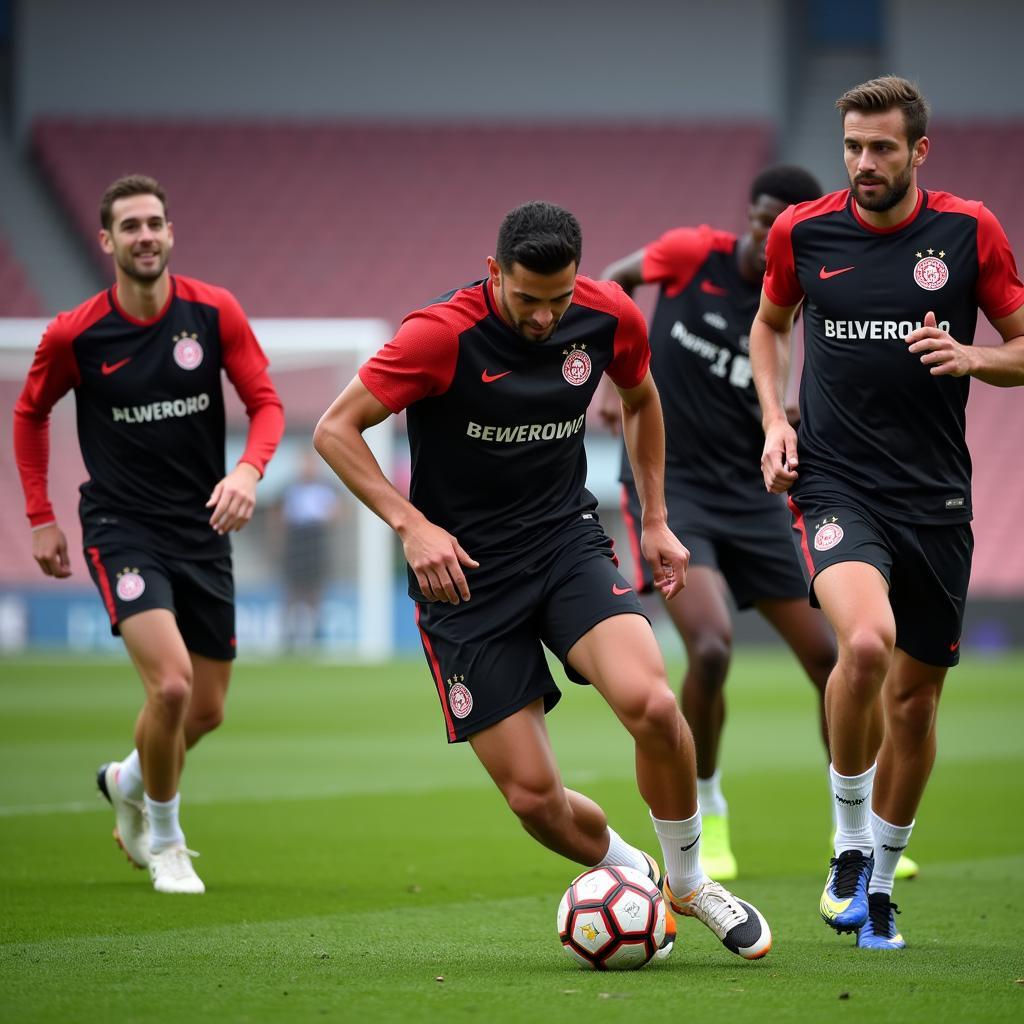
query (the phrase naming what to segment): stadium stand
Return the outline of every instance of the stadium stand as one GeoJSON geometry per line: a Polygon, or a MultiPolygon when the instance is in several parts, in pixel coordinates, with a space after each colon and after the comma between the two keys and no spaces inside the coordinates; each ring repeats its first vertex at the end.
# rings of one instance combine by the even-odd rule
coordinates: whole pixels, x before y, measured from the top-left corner
{"type": "Polygon", "coordinates": [[[40,297],[32,286],[25,272],[14,256],[6,240],[0,235],[0,315],[15,317],[31,317],[43,315],[43,305],[40,297]]]}

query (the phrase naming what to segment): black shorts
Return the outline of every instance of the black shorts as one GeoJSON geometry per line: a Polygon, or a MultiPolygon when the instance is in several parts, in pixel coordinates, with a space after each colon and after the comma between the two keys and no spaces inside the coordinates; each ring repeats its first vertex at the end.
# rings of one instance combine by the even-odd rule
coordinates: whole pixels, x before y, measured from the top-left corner
{"type": "MultiPolygon", "coordinates": [[[[666,490],[669,527],[690,552],[690,566],[709,566],[723,575],[738,609],[746,609],[763,600],[804,599],[807,586],[789,540],[790,519],[783,501],[757,503],[750,509],[715,509],[702,502],[699,493],[687,492],[683,485],[673,485],[666,479],[666,490]]],[[[622,483],[622,513],[632,552],[635,570],[635,585],[643,594],[653,590],[653,576],[640,551],[641,508],[635,484],[622,483]]]]}
{"type": "Polygon", "coordinates": [[[610,540],[595,520],[584,529],[567,530],[564,544],[516,572],[514,577],[491,581],[470,579],[471,601],[453,605],[440,602],[418,603],[415,610],[424,651],[440,699],[449,742],[458,742],[508,717],[539,698],[548,712],[561,697],[542,649],[546,646],[562,663],[569,678],[578,683],[587,683],[565,663],[569,650],[591,628],[608,617],[626,613],[645,614],[635,591],[618,571],[610,540]]]}
{"type": "Polygon", "coordinates": [[[232,660],[236,654],[234,584],[230,557],[199,560],[175,559],[140,548],[129,541],[119,545],[90,546],[85,549],[86,560],[111,621],[112,634],[119,635],[119,622],[139,612],[154,609],[168,609],[175,614],[179,630],[189,651],[217,660],[232,660]]]}
{"type": "Polygon", "coordinates": [[[896,624],[896,646],[923,663],[946,667],[959,663],[961,633],[973,551],[973,535],[970,523],[926,525],[896,521],[859,505],[847,497],[811,494],[788,500],[793,516],[793,537],[806,574],[812,606],[820,607],[814,593],[814,578],[824,567],[846,561],[864,562],[877,568],[889,585],[889,598],[896,624]]]}

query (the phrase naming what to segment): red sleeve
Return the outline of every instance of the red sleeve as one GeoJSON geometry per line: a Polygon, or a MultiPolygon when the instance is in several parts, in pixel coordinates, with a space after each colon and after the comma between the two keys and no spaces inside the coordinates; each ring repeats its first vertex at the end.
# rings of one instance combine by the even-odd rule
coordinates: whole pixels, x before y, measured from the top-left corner
{"type": "Polygon", "coordinates": [[[26,501],[26,512],[33,528],[55,522],[54,511],[48,495],[49,419],[51,409],[62,396],[79,385],[80,377],[72,346],[73,337],[63,329],[63,313],[49,325],[37,349],[22,392],[15,406],[13,434],[15,457],[26,501]]]}
{"type": "Polygon", "coordinates": [[[986,207],[981,206],[978,213],[978,243],[979,275],[976,287],[976,297],[979,306],[990,320],[1000,319],[1014,312],[1024,304],[1024,286],[1019,277],[1013,254],[1005,234],[997,218],[986,207]]]}
{"type": "Polygon", "coordinates": [[[769,232],[766,248],[766,271],[763,282],[764,293],[771,302],[778,306],[789,307],[796,305],[804,298],[804,292],[796,274],[792,243],[793,216],[795,207],[790,206],[777,217],[769,232]]]}
{"type": "Polygon", "coordinates": [[[712,246],[712,231],[705,226],[698,228],[679,228],[668,231],[645,248],[642,263],[642,276],[645,283],[662,283],[676,290],[683,290],[706,260],[712,246]]]}
{"type": "Polygon", "coordinates": [[[619,287],[620,305],[617,328],[614,338],[613,358],[606,371],[608,375],[617,386],[624,389],[630,389],[640,384],[647,374],[651,356],[645,320],[637,305],[619,287]]]}
{"type": "Polygon", "coordinates": [[[250,421],[245,448],[239,460],[253,465],[262,476],[269,461],[276,449],[284,430],[284,416],[283,407],[267,371],[268,362],[237,300],[229,292],[224,292],[219,308],[222,359],[225,371],[246,409],[250,421]]]}
{"type": "Polygon", "coordinates": [[[453,325],[428,310],[419,310],[406,317],[395,336],[359,368],[359,378],[367,389],[394,414],[421,399],[441,394],[447,390],[454,376],[458,352],[458,335],[453,325]]]}

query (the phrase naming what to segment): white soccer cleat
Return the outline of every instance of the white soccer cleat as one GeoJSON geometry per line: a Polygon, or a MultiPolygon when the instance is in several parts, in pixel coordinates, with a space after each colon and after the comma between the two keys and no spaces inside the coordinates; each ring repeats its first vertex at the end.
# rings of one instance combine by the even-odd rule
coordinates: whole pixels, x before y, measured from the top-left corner
{"type": "Polygon", "coordinates": [[[667,878],[663,884],[663,892],[673,911],[681,915],[695,917],[706,925],[720,940],[727,949],[748,960],[758,959],[766,955],[771,947],[771,934],[768,924],[758,910],[750,904],[739,899],[718,882],[707,879],[692,892],[681,898],[672,893],[667,878]]]}
{"type": "Polygon", "coordinates": [[[192,865],[192,859],[199,856],[197,852],[187,849],[183,844],[175,844],[157,852],[151,852],[148,866],[155,890],[164,893],[201,894],[205,892],[205,885],[196,873],[192,865]]]}
{"type": "Polygon", "coordinates": [[[117,823],[112,836],[135,868],[143,869],[148,865],[150,856],[150,841],[148,820],[143,802],[130,799],[124,795],[118,784],[120,762],[114,761],[101,766],[97,773],[97,785],[101,794],[114,808],[117,823]]]}

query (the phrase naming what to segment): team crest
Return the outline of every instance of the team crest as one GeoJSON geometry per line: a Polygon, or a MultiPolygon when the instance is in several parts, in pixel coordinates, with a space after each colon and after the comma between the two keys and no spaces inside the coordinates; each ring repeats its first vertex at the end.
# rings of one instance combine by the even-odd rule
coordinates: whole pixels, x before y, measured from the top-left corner
{"type": "Polygon", "coordinates": [[[922,288],[929,291],[934,291],[944,287],[949,277],[949,269],[942,258],[946,254],[941,249],[936,257],[934,249],[927,249],[927,255],[921,252],[916,253],[918,261],[914,269],[914,280],[922,288]]]}
{"type": "Polygon", "coordinates": [[[184,370],[194,370],[202,363],[204,355],[203,349],[198,341],[198,337],[196,333],[183,332],[174,336],[173,357],[177,365],[184,370]]]}
{"type": "Polygon", "coordinates": [[[121,600],[128,602],[138,599],[145,592],[145,582],[138,569],[126,567],[117,574],[116,593],[121,600]]]}
{"type": "Polygon", "coordinates": [[[464,719],[471,713],[473,705],[472,695],[464,683],[465,675],[458,674],[446,680],[449,686],[448,701],[452,712],[458,720],[464,719]]]}
{"type": "Polygon", "coordinates": [[[834,516],[830,519],[826,518],[823,522],[817,525],[814,540],[815,549],[819,551],[827,551],[841,542],[844,536],[843,528],[838,524],[837,517],[834,516]]]}
{"type": "Polygon", "coordinates": [[[574,343],[571,348],[562,352],[566,357],[562,367],[562,375],[567,382],[574,386],[581,386],[589,379],[592,369],[592,363],[584,344],[577,349],[574,343]]]}

